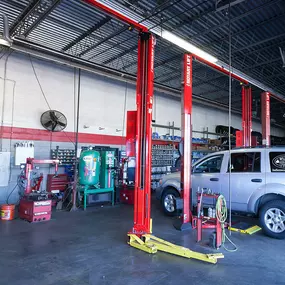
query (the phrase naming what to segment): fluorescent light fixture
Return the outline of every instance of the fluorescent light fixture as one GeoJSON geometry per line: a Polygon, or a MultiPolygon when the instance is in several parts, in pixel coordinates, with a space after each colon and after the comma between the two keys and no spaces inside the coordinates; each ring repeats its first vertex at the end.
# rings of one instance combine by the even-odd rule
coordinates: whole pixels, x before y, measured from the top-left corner
{"type": "Polygon", "coordinates": [[[11,42],[9,42],[9,41],[5,39],[0,37],[0,46],[4,46],[9,47],[11,46],[11,42]]]}
{"type": "Polygon", "coordinates": [[[168,31],[164,30],[161,33],[161,37],[170,42],[193,54],[198,56],[209,62],[214,63],[215,63],[219,60],[218,59],[211,55],[198,48],[192,44],[168,31]]]}

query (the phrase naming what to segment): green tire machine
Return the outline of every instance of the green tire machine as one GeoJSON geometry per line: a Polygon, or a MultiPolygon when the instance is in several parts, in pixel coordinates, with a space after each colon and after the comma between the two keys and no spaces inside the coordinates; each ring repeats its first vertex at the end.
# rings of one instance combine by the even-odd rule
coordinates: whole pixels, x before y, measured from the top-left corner
{"type": "Polygon", "coordinates": [[[79,182],[82,187],[80,188],[80,192],[83,193],[84,206],[84,210],[86,210],[87,203],[87,199],[88,195],[92,194],[96,194],[111,193],[111,202],[114,206],[115,194],[114,182],[115,170],[115,151],[111,150],[98,150],[100,151],[90,149],[82,151],[80,156],[79,163],[79,182]]]}

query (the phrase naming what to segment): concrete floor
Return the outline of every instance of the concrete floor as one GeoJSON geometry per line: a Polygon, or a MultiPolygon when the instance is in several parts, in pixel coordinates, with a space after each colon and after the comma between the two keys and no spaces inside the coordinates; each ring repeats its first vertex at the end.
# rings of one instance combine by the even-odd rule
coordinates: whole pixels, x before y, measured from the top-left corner
{"type": "MultiPolygon", "coordinates": [[[[259,233],[251,236],[234,233],[232,238],[239,248],[238,252],[232,253],[221,251],[225,254],[225,258],[214,265],[194,260],[190,260],[160,252],[155,255],[150,255],[130,247],[126,242],[126,234],[132,225],[132,207],[127,205],[118,205],[113,207],[91,208],[85,212],[81,211],[69,213],[65,212],[55,212],[50,222],[37,224],[30,224],[24,221],[18,220],[0,223],[0,284],[27,285],[79,285],[83,284],[122,285],[133,284],[137,285],[158,284],[168,285],[175,284],[179,285],[212,284],[236,284],[240,285],[253,284],[285,284],[284,272],[285,268],[285,242],[268,238],[259,233]]],[[[172,225],[172,219],[163,216],[155,205],[153,206],[154,234],[169,241],[182,245],[201,252],[211,252],[209,248],[195,243],[195,231],[182,233],[175,230],[172,225]]]]}

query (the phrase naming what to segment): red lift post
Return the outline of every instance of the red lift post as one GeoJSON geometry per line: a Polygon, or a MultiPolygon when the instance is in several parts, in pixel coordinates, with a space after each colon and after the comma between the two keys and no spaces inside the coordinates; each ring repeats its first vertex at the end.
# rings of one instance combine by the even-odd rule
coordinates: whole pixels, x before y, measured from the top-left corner
{"type": "Polygon", "coordinates": [[[139,235],[151,233],[150,205],[151,187],[150,189],[151,179],[151,166],[152,132],[151,128],[152,118],[153,90],[154,68],[154,50],[155,40],[146,27],[116,11],[95,0],[85,0],[85,2],[89,3],[101,10],[112,15],[119,20],[130,25],[131,29],[135,28],[139,31],[138,54],[138,65],[136,99],[137,109],[136,132],[136,175],[135,190],[134,213],[134,226],[131,233],[139,235]]]}
{"type": "Polygon", "coordinates": [[[193,70],[192,66],[193,58],[192,54],[184,54],[183,61],[183,78],[182,87],[181,110],[181,141],[182,145],[181,170],[181,194],[183,201],[183,207],[181,219],[174,224],[175,228],[182,231],[188,229],[192,229],[192,213],[190,208],[192,203],[191,194],[191,165],[192,159],[191,155],[192,141],[192,124],[191,120],[192,112],[192,76],[193,70]]]}
{"type": "Polygon", "coordinates": [[[244,86],[243,84],[242,89],[242,128],[243,146],[246,147],[251,147],[252,145],[252,140],[251,136],[252,128],[252,90],[250,86],[244,86]]]}
{"type": "Polygon", "coordinates": [[[152,140],[152,127],[151,129],[152,119],[153,91],[154,69],[154,52],[155,38],[149,33],[143,32],[139,34],[138,53],[138,64],[136,97],[137,111],[136,140],[136,170],[135,175],[136,179],[135,184],[134,215],[134,226],[131,233],[139,235],[151,233],[151,220],[150,216],[151,200],[151,162],[152,140]]]}
{"type": "Polygon", "coordinates": [[[270,134],[270,93],[268,92],[263,92],[261,95],[261,107],[262,127],[262,145],[266,147],[269,147],[271,143],[270,134]]]}

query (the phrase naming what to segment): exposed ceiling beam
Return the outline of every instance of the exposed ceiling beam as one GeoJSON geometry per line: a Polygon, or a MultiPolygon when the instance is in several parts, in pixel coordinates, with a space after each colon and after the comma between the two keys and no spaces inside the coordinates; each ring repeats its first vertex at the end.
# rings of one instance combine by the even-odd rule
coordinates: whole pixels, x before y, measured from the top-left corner
{"type": "MultiPolygon", "coordinates": [[[[282,13],[282,14],[275,17],[273,17],[262,22],[241,30],[232,32],[232,38],[236,37],[240,35],[245,34],[250,30],[254,30],[256,28],[260,26],[265,25],[272,21],[285,18],[285,13],[282,13]]],[[[269,40],[282,37],[285,33],[280,33],[282,34],[276,35],[266,40],[255,41],[252,45],[246,45],[243,47],[232,50],[232,54],[235,54],[236,52],[240,52],[240,50],[248,49],[251,47],[259,45],[262,43],[269,41],[269,40]]],[[[228,35],[222,37],[214,40],[203,45],[204,49],[212,47],[214,44],[218,44],[220,45],[223,41],[228,42],[228,35]]],[[[193,38],[194,37],[190,38],[193,39],[193,38]]]]}
{"type": "Polygon", "coordinates": [[[10,29],[10,34],[13,35],[22,35],[26,37],[44,20],[61,1],[62,0],[33,0],[23,11],[18,17],[12,25],[10,29]]]}
{"type": "Polygon", "coordinates": [[[154,64],[155,69],[156,68],[163,65],[179,59],[182,61],[182,54],[177,54],[165,60],[158,62],[157,60],[154,64]]]}
{"type": "Polygon", "coordinates": [[[281,57],[283,65],[282,67],[285,68],[285,50],[280,47],[279,48],[281,57]]]}
{"type": "MultiPolygon", "coordinates": [[[[184,10],[183,12],[178,11],[178,14],[176,11],[172,13],[177,17],[175,18],[180,19],[180,22],[171,27],[170,25],[166,28],[170,31],[174,31],[186,25],[190,25],[194,22],[198,20],[202,17],[207,15],[215,11],[215,6],[213,3],[210,8],[205,11],[201,11],[201,12],[193,16],[186,16],[185,14],[197,6],[184,10]]],[[[165,25],[169,20],[170,19],[165,19],[167,20],[163,21],[163,25],[165,25]]],[[[205,2],[199,3],[202,4],[208,1],[203,1],[205,2]]],[[[176,6],[172,7],[175,8],[175,7],[176,6]]]]}
{"type": "Polygon", "coordinates": [[[216,11],[218,12],[229,8],[229,6],[232,7],[245,1],[247,0],[216,0],[216,11]]]}
{"type": "Polygon", "coordinates": [[[138,44],[137,43],[130,48],[124,51],[123,51],[120,53],[102,62],[102,64],[109,64],[114,61],[130,53],[133,54],[134,51],[138,48],[138,44]]]}
{"type": "MultiPolygon", "coordinates": [[[[104,38],[102,38],[102,40],[97,42],[92,45],[91,45],[77,55],[79,57],[81,57],[102,44],[111,39],[121,33],[128,30],[128,27],[124,27],[126,26],[123,27],[104,38]]],[[[89,58],[87,59],[90,60],[94,57],[93,56],[89,58]]]]}
{"type": "MultiPolygon", "coordinates": [[[[242,19],[245,17],[249,16],[253,13],[255,13],[259,11],[260,10],[277,3],[283,0],[269,0],[269,1],[257,7],[247,11],[248,12],[243,13],[238,16],[231,18],[231,22],[233,25],[233,23],[242,19]]],[[[196,39],[200,37],[204,36],[220,28],[227,27],[229,22],[227,20],[215,26],[205,29],[205,30],[198,33],[192,37],[190,38],[192,39],[196,39]]]]}
{"type": "MultiPolygon", "coordinates": [[[[47,5],[47,2],[43,3],[43,6],[39,7],[39,8],[37,11],[38,15],[37,16],[39,17],[35,17],[34,20],[29,27],[26,28],[23,34],[26,38],[44,19],[57,7],[55,6],[59,5],[62,0],[49,0],[47,5]]],[[[43,0],[42,0],[43,2],[45,1],[43,0]]]]}
{"type": "Polygon", "coordinates": [[[197,95],[201,96],[208,95],[210,94],[214,94],[220,92],[221,92],[221,88],[217,88],[212,90],[202,92],[197,95]]]}
{"type": "MultiPolygon", "coordinates": [[[[93,49],[104,43],[112,38],[117,36],[122,33],[128,30],[129,28],[128,26],[124,25],[125,26],[116,31],[110,35],[104,38],[100,41],[95,43],[92,45],[88,47],[83,51],[78,54],[77,56],[81,57],[93,49]]],[[[177,3],[183,1],[181,0],[177,0],[174,2],[169,2],[169,4],[165,5],[167,3],[163,3],[163,4],[158,6],[153,12],[152,14],[144,18],[140,23],[149,19],[160,13],[164,10],[170,6],[172,6],[177,3]]],[[[96,56],[93,56],[89,58],[87,59],[90,60],[94,58],[96,56]]],[[[132,3],[128,3],[127,6],[131,6],[132,3]]]]}
{"type": "Polygon", "coordinates": [[[100,28],[111,20],[111,17],[107,16],[105,17],[97,23],[84,32],[79,36],[71,42],[64,47],[63,46],[62,51],[67,51],[71,48],[79,43],[83,40],[87,38],[94,32],[100,28]]]}
{"type": "MultiPolygon", "coordinates": [[[[181,79],[181,74],[173,74],[172,72],[172,75],[165,79],[157,81],[163,84],[167,82],[169,82],[176,79],[181,79]]],[[[228,88],[226,88],[218,83],[212,82],[207,82],[206,84],[215,88],[219,88],[220,91],[224,91],[228,92],[228,88]]],[[[203,84],[205,84],[204,80],[193,74],[193,82],[197,81],[201,83],[200,85],[203,84]]],[[[194,88],[198,86],[197,83],[194,83],[193,86],[194,88]]],[[[237,88],[233,89],[236,90],[237,88]]]]}
{"type": "Polygon", "coordinates": [[[15,20],[12,24],[9,30],[9,34],[12,35],[14,35],[20,26],[24,24],[23,23],[28,16],[34,11],[39,4],[41,0],[32,0],[20,14],[15,20]]]}
{"type": "Polygon", "coordinates": [[[282,65],[280,57],[278,58],[271,59],[267,61],[261,61],[260,63],[253,65],[248,66],[250,67],[244,67],[243,70],[250,70],[266,65],[274,63],[280,61],[280,65],[282,65]]]}
{"type": "Polygon", "coordinates": [[[228,77],[225,75],[218,75],[218,76],[210,78],[210,79],[202,81],[203,82],[193,84],[193,87],[197,87],[201,85],[202,84],[207,84],[214,80],[216,81],[223,78],[228,80],[228,77]]]}
{"type": "MultiPolygon", "coordinates": [[[[262,52],[267,50],[271,50],[275,47],[280,47],[278,46],[282,45],[280,46],[285,45],[285,41],[281,41],[283,42],[280,42],[268,45],[264,47],[261,47],[256,50],[250,51],[251,52],[246,52],[246,57],[249,57],[250,55],[254,55],[262,52]]],[[[236,54],[240,52],[240,50],[238,49],[233,53],[236,54]]],[[[236,58],[240,57],[238,56],[233,56],[233,61],[236,58]]],[[[242,51],[241,52],[243,55],[242,51]]]]}

